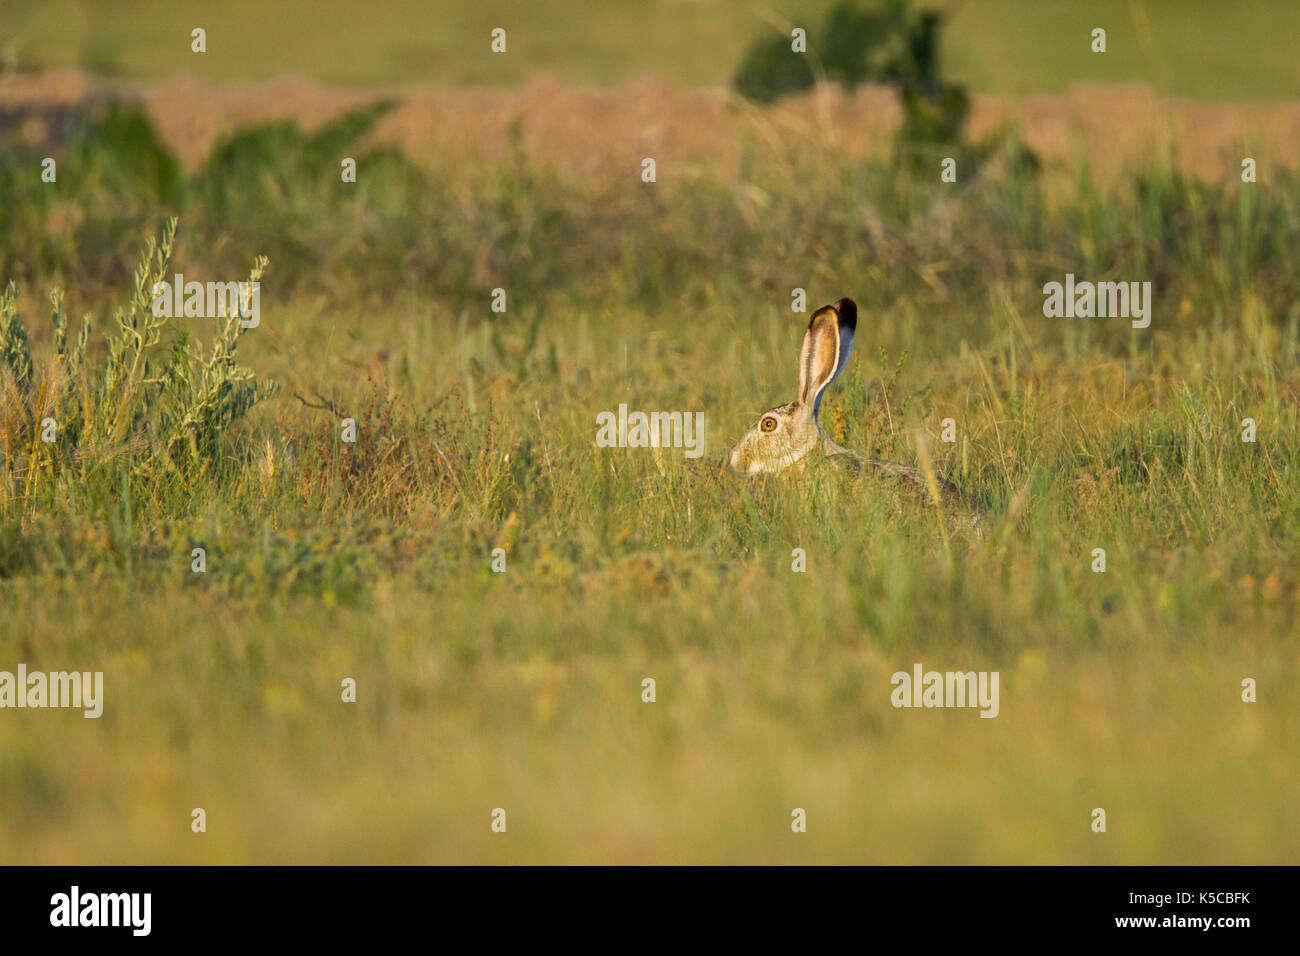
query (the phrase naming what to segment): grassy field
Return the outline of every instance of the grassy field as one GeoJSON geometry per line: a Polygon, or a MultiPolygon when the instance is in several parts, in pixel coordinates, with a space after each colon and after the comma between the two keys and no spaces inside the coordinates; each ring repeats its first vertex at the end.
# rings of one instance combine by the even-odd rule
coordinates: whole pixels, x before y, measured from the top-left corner
{"type": "MultiPolygon", "coordinates": [[[[0,709],[0,861],[18,863],[816,862],[821,863],[1293,863],[1300,851],[1293,782],[1300,776],[1300,490],[1300,179],[1267,163],[1258,182],[1187,176],[1154,149],[1143,167],[1099,183],[1087,165],[1040,167],[1010,134],[962,150],[959,184],[937,182],[939,151],[867,156],[742,110],[717,148],[648,182],[584,167],[591,130],[540,162],[514,126],[492,156],[412,158],[369,138],[383,111],[362,109],[307,133],[291,122],[230,130],[199,164],[181,164],[138,109],[97,104],[51,107],[42,137],[0,123],[0,276],[17,282],[0,307],[0,670],[103,670],[105,712],[0,709]],[[793,288],[807,289],[810,310],[849,294],[862,309],[853,358],[827,394],[821,418],[835,441],[878,457],[932,465],[985,515],[982,534],[920,495],[828,470],[748,479],[726,468],[726,451],[765,408],[792,399],[805,314],[790,311],[793,288]],[[139,349],[130,330],[148,328],[132,288],[178,271],[197,281],[242,279],[264,254],[260,325],[234,337],[224,319],[175,318],[139,349]],[[706,454],[596,447],[596,415],[619,407],[704,412],[706,454]],[[1065,277],[1153,282],[1153,323],[1043,317],[1043,285],[1065,277]],[[894,709],[890,676],[915,665],[1001,674],[1000,711],[894,709]],[[170,262],[136,260],[173,215],[181,223],[170,262]],[[358,182],[340,182],[339,155],[358,157],[358,182]],[[235,365],[278,392],[244,392],[235,365]],[[59,159],[57,184],[38,181],[43,156],[59,159]],[[793,808],[807,810],[808,833],[791,833],[793,808]],[[508,812],[507,833],[491,832],[494,807],[508,812]],[[67,290],[52,314],[48,286],[67,290]]],[[[713,17],[719,4],[680,4],[681,16],[713,17]]]]}
{"type": "MultiPolygon", "coordinates": [[[[655,74],[687,86],[726,84],[747,44],[758,36],[820,21],[831,0],[606,0],[548,0],[543,5],[497,0],[419,4],[374,0],[361,9],[349,0],[287,0],[273,4],[234,0],[143,5],[127,0],[5,0],[0,13],[10,28],[1,34],[0,61],[15,69],[77,66],[111,75],[154,79],[181,72],[221,81],[266,79],[291,71],[346,84],[428,84],[451,87],[515,84],[543,72],[573,84],[613,84],[655,74]],[[210,53],[201,57],[190,52],[190,31],[198,25],[208,30],[210,53]],[[507,55],[490,55],[489,34],[496,26],[507,29],[507,55]]],[[[1300,31],[1300,7],[1285,0],[1144,0],[1091,0],[1087,5],[1066,0],[955,0],[929,4],[952,13],[945,47],[952,76],[984,92],[1062,91],[1074,83],[1147,83],[1167,92],[1199,98],[1288,100],[1300,93],[1292,40],[1300,31]],[[1089,51],[1092,28],[1108,29],[1108,52],[1103,56],[1089,51]]]]}

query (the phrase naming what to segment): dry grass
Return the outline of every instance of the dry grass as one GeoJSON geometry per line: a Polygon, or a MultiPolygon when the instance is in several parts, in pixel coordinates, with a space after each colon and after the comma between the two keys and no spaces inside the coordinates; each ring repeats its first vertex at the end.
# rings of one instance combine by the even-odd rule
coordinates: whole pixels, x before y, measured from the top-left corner
{"type": "MultiPolygon", "coordinates": [[[[146,107],[168,146],[190,167],[199,164],[220,137],[246,124],[292,119],[312,130],[360,104],[391,97],[399,103],[374,132],[375,141],[393,143],[422,165],[454,167],[467,162],[497,163],[508,155],[515,127],[529,162],[601,178],[623,176],[646,156],[654,156],[665,176],[684,170],[725,176],[736,175],[741,142],[751,138],[759,151],[784,152],[808,138],[843,152],[846,161],[886,154],[901,116],[891,90],[866,87],[849,93],[831,86],[761,109],[739,102],[724,90],[683,90],[655,79],[607,89],[570,88],[549,79],[536,79],[517,89],[442,92],[408,87],[351,89],[325,86],[302,76],[265,82],[215,85],[189,76],[148,83],[101,80],[72,70],[0,80],[0,108],[67,106],[106,96],[136,99],[146,107]]],[[[1063,95],[973,96],[970,132],[978,139],[1011,125],[1031,151],[1071,171],[1084,161],[1102,180],[1150,163],[1154,153],[1176,170],[1213,181],[1237,177],[1242,155],[1255,156],[1267,174],[1269,164],[1295,169],[1300,152],[1300,104],[1213,104],[1162,96],[1146,86],[1078,86],[1063,95]]],[[[36,142],[49,132],[37,117],[23,135],[36,142]]]]}
{"type": "MultiPolygon", "coordinates": [[[[454,95],[410,90],[377,132],[432,169],[426,197],[404,194],[400,168],[371,192],[316,191],[297,165],[256,154],[289,185],[241,218],[192,209],[207,246],[178,253],[178,269],[251,254],[293,214],[305,240],[267,273],[296,280],[263,297],[264,324],[241,341],[240,361],[286,388],[222,437],[210,465],[181,474],[123,473],[113,461],[27,492],[9,482],[0,516],[0,665],[104,670],[105,717],[27,710],[0,719],[0,858],[22,862],[603,862],[1286,863],[1300,851],[1294,802],[1300,619],[1300,314],[1296,291],[1300,211],[1265,171],[1256,192],[1239,189],[1233,138],[1267,136],[1257,154],[1295,157],[1296,107],[1213,108],[1116,90],[976,101],[978,131],[1021,115],[1026,139],[1070,182],[1085,163],[1114,172],[1143,157],[1155,165],[1108,196],[1081,184],[1049,204],[1025,169],[1003,164],[976,187],[936,201],[933,183],[888,163],[853,164],[892,139],[892,100],[881,91],[825,92],[762,113],[653,82],[598,92],[537,82],[519,90],[454,95]],[[744,481],[724,468],[725,448],[767,403],[789,397],[802,322],[788,311],[791,285],[807,286],[812,306],[852,293],[863,307],[855,354],[822,410],[844,445],[910,464],[926,440],[935,470],[1003,519],[990,539],[939,537],[932,503],[865,484],[744,481]],[[1043,320],[1043,276],[1083,270],[1159,281],[1158,317],[1146,334],[1119,322],[1043,320]],[[595,415],[624,401],[637,408],[703,410],[710,442],[701,460],[593,446],[595,415]],[[913,665],[1001,672],[1001,716],[891,708],[889,675],[913,665]],[[340,443],[338,416],[289,399],[319,392],[358,422],[357,445],[340,443]],[[662,190],[642,190],[634,175],[641,155],[658,156],[662,190]],[[508,315],[486,309],[496,283],[511,288],[508,315]],[[492,836],[488,814],[508,808],[509,835],[492,836]],[[792,807],[809,810],[809,834],[790,833],[792,807]],[[1087,828],[1095,806],[1111,814],[1105,837],[1087,828]],[[658,703],[640,703],[642,677],[659,680],[658,703]],[[1239,701],[1244,676],[1259,680],[1258,704],[1239,701]],[[208,548],[208,572],[191,573],[191,547],[208,548]],[[194,806],[208,810],[208,834],[188,830],[194,806]],[[488,571],[495,546],[508,550],[508,573],[488,571]],[[1246,415],[1259,421],[1257,444],[1238,437],[1246,415]],[[339,699],[345,676],[360,684],[355,706],[339,699]],[[1105,575],[1088,570],[1096,546],[1109,552],[1105,575]],[[792,548],[808,552],[808,573],[791,573],[792,548]],[[1211,187],[1172,174],[1203,167],[1211,187]],[[938,440],[949,415],[961,440],[938,440]],[[1164,130],[1184,144],[1159,155],[1164,130]]],[[[316,123],[375,95],[294,82],[218,89],[196,81],[102,87],[66,76],[66,103],[111,90],[138,95],[192,164],[237,122],[286,115],[316,123]]],[[[3,104],[51,102],[49,78],[3,86],[3,104]]],[[[106,204],[100,241],[122,233],[106,204]]]]}

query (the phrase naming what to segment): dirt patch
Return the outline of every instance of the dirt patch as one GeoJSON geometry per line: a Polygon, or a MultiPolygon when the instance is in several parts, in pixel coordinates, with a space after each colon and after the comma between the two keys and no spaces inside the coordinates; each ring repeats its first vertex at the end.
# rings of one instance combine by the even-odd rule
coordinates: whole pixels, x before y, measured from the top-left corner
{"type": "MultiPolygon", "coordinates": [[[[661,173],[683,169],[735,174],[745,141],[758,152],[796,150],[807,141],[858,159],[887,150],[901,115],[890,89],[825,87],[766,108],[757,108],[723,90],[683,90],[653,79],[606,89],[574,88],[543,77],[514,89],[462,91],[397,88],[381,91],[329,87],[298,75],[263,83],[215,85],[186,75],[151,84],[103,80],[70,70],[0,80],[0,108],[58,108],[98,99],[121,98],[143,103],[164,139],[188,167],[197,164],[224,134],[251,123],[296,119],[307,129],[317,128],[348,109],[386,97],[398,103],[376,128],[374,139],[399,146],[414,160],[430,165],[501,161],[517,146],[532,164],[599,177],[638,175],[642,158],[653,156],[661,173]]],[[[1263,182],[1271,163],[1294,167],[1300,150],[1300,104],[1217,105],[1166,97],[1140,86],[1077,86],[1064,95],[974,96],[969,130],[977,139],[1011,123],[1028,146],[1046,160],[1076,166],[1082,156],[1101,179],[1160,156],[1178,170],[1206,179],[1237,177],[1243,155],[1259,160],[1263,182]]],[[[22,131],[24,138],[41,135],[39,127],[22,131]]]]}

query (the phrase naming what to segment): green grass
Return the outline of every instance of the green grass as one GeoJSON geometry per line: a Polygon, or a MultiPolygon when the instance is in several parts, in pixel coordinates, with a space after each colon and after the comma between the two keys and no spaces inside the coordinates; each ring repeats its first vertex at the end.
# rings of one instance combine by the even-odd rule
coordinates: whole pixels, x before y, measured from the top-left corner
{"type": "MultiPolygon", "coordinates": [[[[247,189],[223,191],[211,165],[189,177],[143,175],[125,156],[157,156],[147,131],[110,113],[110,137],[90,123],[68,146],[85,166],[118,174],[72,178],[38,202],[13,151],[0,164],[5,266],[18,274],[36,384],[59,367],[38,289],[57,279],[100,330],[129,291],[138,242],[171,212],[183,215],[173,267],[196,279],[242,279],[254,255],[269,253],[260,327],[239,337],[239,363],[283,389],[168,468],[146,415],[123,447],[81,447],[58,459],[19,441],[18,404],[0,405],[0,667],[104,670],[105,716],[34,710],[0,711],[0,858],[17,862],[209,862],[650,861],[1282,863],[1296,858],[1299,554],[1300,210],[1293,180],[1246,186],[1183,180],[1157,165],[1109,189],[1032,172],[1007,144],[991,144],[982,176],[949,193],[905,163],[858,163],[800,141],[752,155],[739,182],[703,169],[647,187],[539,172],[523,159],[416,173],[390,153],[355,193],[303,173],[334,148],[287,127],[242,131],[217,152],[247,189]],[[989,536],[945,535],[932,505],[902,492],[832,474],[749,481],[726,470],[724,453],[763,408],[790,399],[804,317],[788,311],[796,284],[815,306],[852,294],[863,309],[854,357],[822,408],[826,425],[843,445],[913,464],[924,436],[940,473],[989,511],[989,536]],[[1146,332],[1112,320],[1044,320],[1041,285],[1064,274],[1155,282],[1155,320],[1146,332]],[[1001,672],[1001,716],[891,708],[889,675],[912,666],[1001,672]],[[596,448],[595,416],[618,406],[706,413],[707,455],[596,448]],[[793,807],[809,811],[809,833],[789,832],[793,807]],[[489,832],[492,808],[508,810],[508,834],[489,832]],[[496,285],[510,294],[505,316],[487,308],[496,285]],[[1094,806],[1109,812],[1105,836],[1088,829],[1094,806]],[[192,808],[208,811],[208,833],[189,832],[192,808]],[[356,419],[358,442],[340,441],[340,417],[356,419]],[[1260,423],[1257,444],[1239,440],[1244,417],[1260,423]],[[957,444],[937,440],[945,417],[958,422],[957,444]],[[1240,702],[1244,677],[1259,682],[1259,702],[1240,702]],[[644,677],[658,680],[658,702],[640,702],[644,677]],[[488,569],[494,547],[509,555],[504,575],[488,569]],[[808,572],[791,572],[791,549],[807,551],[808,572]],[[356,704],[339,699],[345,677],[358,680],[356,704]],[[206,548],[207,572],[191,572],[192,548],[206,548]],[[1096,547],[1107,550],[1107,572],[1089,570],[1096,547]]],[[[206,342],[215,323],[186,319],[206,342]]],[[[97,337],[86,362],[107,360],[97,337]]]]}
{"type": "MultiPolygon", "coordinates": [[[[957,537],[951,562],[926,504],[860,484],[749,483],[724,472],[718,455],[761,405],[787,396],[798,327],[772,311],[760,318],[754,342],[731,349],[741,320],[721,304],[654,346],[641,333],[655,318],[630,311],[605,324],[579,311],[550,313],[542,345],[565,340],[557,372],[516,377],[500,367],[478,321],[464,335],[418,309],[359,328],[347,346],[318,333],[328,316],[287,309],[277,321],[288,351],[254,347],[249,358],[277,376],[314,370],[361,422],[357,447],[341,446],[329,416],[280,401],[232,444],[212,472],[185,481],[138,479],[123,497],[112,474],[66,488],[55,508],[6,526],[2,662],[104,670],[107,704],[99,722],[66,712],[6,711],[0,765],[0,853],[23,862],[560,861],[1287,862],[1300,844],[1289,797],[1296,772],[1297,446],[1295,344],[1263,363],[1229,337],[1126,361],[1062,356],[1020,340],[1014,375],[1007,350],[919,349],[904,380],[931,385],[932,404],[893,434],[847,436],[911,462],[909,433],[953,414],[971,445],[965,479],[958,450],[937,444],[941,470],[1002,513],[1014,489],[1030,493],[1002,544],[957,537]],[[713,439],[702,461],[592,447],[594,411],[618,402],[705,410],[713,439]],[[1002,675],[1001,715],[893,710],[888,675],[918,662],[939,669],[997,669],[1002,675]],[[421,369],[417,381],[368,390],[355,368],[376,347],[421,369]],[[1248,413],[1261,420],[1260,444],[1240,444],[1235,423],[1248,413]],[[511,814],[507,838],[489,834],[488,812],[501,805],[511,814]],[[792,807],[810,811],[808,839],[788,833],[792,807]],[[208,810],[207,835],[187,831],[193,806],[208,810]],[[1105,837],[1087,830],[1095,806],[1111,815],[1105,837]],[[1258,680],[1260,703],[1240,703],[1239,681],[1258,680]],[[192,546],[208,548],[207,574],[190,572],[192,546]],[[359,703],[340,702],[342,678],[358,679],[359,703]],[[508,550],[508,572],[490,574],[489,551],[508,550]],[[639,701],[644,676],[658,680],[658,703],[639,701]],[[790,572],[791,548],[807,550],[808,573],[790,572]],[[1088,570],[1096,546],[1109,554],[1105,575],[1088,570]]],[[[875,365],[865,348],[827,406],[856,423],[868,417],[875,365]]]]}
{"type": "MultiPolygon", "coordinates": [[[[305,73],[336,84],[431,84],[450,87],[513,84],[545,72],[573,84],[613,84],[655,74],[687,86],[726,84],[752,38],[775,31],[774,23],[819,24],[830,0],[778,0],[760,5],[744,0],[604,0],[549,0],[544,5],[499,1],[410,5],[376,0],[362,10],[344,0],[292,0],[271,5],[240,0],[205,5],[188,0],[159,6],[111,0],[96,3],[48,0],[6,4],[11,27],[0,55],[15,67],[74,66],[131,77],[154,78],[183,72],[222,82],[262,79],[286,73],[305,73]],[[508,54],[490,55],[488,33],[498,25],[508,30],[508,54]],[[189,32],[198,25],[208,30],[208,55],[190,53],[189,32]]],[[[1300,93],[1291,39],[1300,33],[1300,8],[1287,0],[1242,0],[1229,4],[1206,0],[1100,0],[1084,4],[1061,0],[986,0],[934,4],[954,11],[943,43],[953,77],[985,92],[1059,91],[1076,82],[1141,82],[1195,98],[1288,100],[1300,93]],[[1089,51],[1090,30],[1098,25],[1108,30],[1108,54],[1096,56],[1089,51]]]]}

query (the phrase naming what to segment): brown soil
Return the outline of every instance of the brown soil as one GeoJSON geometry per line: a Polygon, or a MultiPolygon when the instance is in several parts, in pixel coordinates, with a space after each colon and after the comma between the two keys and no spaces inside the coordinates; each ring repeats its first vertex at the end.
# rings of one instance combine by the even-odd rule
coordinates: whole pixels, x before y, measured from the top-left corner
{"type": "MultiPolygon", "coordinates": [[[[396,144],[417,161],[432,164],[497,161],[509,153],[512,127],[531,163],[597,177],[639,169],[642,158],[653,155],[661,172],[678,169],[731,173],[736,167],[743,133],[760,149],[787,150],[809,141],[860,158],[887,147],[900,114],[891,90],[865,87],[849,93],[830,86],[758,109],[722,90],[681,90],[653,79],[608,89],[571,88],[544,77],[513,89],[456,91],[401,89],[382,91],[327,87],[295,75],[264,83],[215,86],[188,76],[146,85],[102,80],[73,70],[0,79],[0,111],[21,107],[39,116],[25,120],[20,135],[35,140],[46,134],[39,119],[40,110],[115,96],[143,102],[164,138],[186,164],[195,165],[224,133],[246,124],[294,118],[311,130],[353,107],[389,96],[399,103],[375,130],[375,139],[396,144]]],[[[1163,97],[1146,87],[1078,86],[1063,95],[973,96],[970,132],[976,138],[1013,123],[1026,144],[1049,163],[1074,169],[1082,155],[1099,178],[1108,178],[1129,167],[1162,158],[1176,169],[1207,179],[1237,177],[1243,155],[1258,159],[1262,182],[1271,163],[1295,167],[1300,141],[1300,104],[1213,104],[1163,97]]]]}

